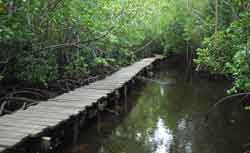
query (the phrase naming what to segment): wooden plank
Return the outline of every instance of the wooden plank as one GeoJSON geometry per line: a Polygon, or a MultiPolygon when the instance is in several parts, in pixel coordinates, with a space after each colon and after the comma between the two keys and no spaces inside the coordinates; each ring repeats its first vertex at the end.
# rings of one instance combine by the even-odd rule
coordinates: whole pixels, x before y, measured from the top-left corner
{"type": "MultiPolygon", "coordinates": [[[[25,111],[25,113],[30,114],[30,113],[35,114],[35,115],[31,115],[33,116],[37,116],[36,115],[37,114],[43,115],[44,114],[51,117],[55,118],[60,119],[66,118],[74,114],[70,113],[71,112],[64,112],[56,111],[52,109],[53,110],[47,109],[39,109],[35,108],[37,109],[29,109],[25,111]]],[[[41,108],[42,104],[41,106],[38,108],[41,108]]]]}
{"type": "Polygon", "coordinates": [[[63,103],[77,104],[81,105],[79,104],[90,106],[88,105],[92,105],[92,104],[97,102],[97,101],[93,99],[89,99],[82,101],[83,100],[70,99],[72,100],[64,99],[55,99],[51,100],[52,102],[63,103]]]}
{"type": "Polygon", "coordinates": [[[103,93],[108,95],[113,92],[113,89],[100,89],[98,90],[89,88],[90,84],[89,86],[85,86],[81,88],[79,88],[76,90],[74,90],[78,93],[83,93],[83,95],[89,93],[96,93],[101,92],[99,93],[103,92],[103,93]]]}
{"type": "Polygon", "coordinates": [[[75,94],[70,94],[59,96],[53,99],[70,99],[68,100],[73,99],[82,100],[93,99],[97,99],[105,97],[107,97],[107,94],[101,94],[90,93],[86,94],[82,94],[82,95],[77,94],[73,95],[75,94]]]}
{"type": "MultiPolygon", "coordinates": [[[[30,116],[30,117],[25,118],[25,120],[32,121],[37,121],[48,122],[52,124],[52,123],[56,125],[58,123],[63,121],[59,119],[53,119],[46,117],[48,118],[42,117],[44,118],[39,118],[30,116]]],[[[23,117],[13,116],[11,115],[7,117],[10,119],[17,119],[24,120],[24,118],[23,117]]]]}
{"type": "Polygon", "coordinates": [[[85,92],[89,93],[90,92],[101,93],[105,93],[106,94],[110,93],[110,90],[96,90],[84,88],[88,86],[83,86],[83,87],[75,89],[73,92],[85,93],[85,92]]]}
{"type": "Polygon", "coordinates": [[[101,96],[94,97],[88,96],[90,97],[84,97],[70,96],[67,96],[63,97],[58,97],[53,99],[52,102],[54,100],[55,101],[60,100],[64,101],[63,100],[65,101],[66,100],[70,102],[70,101],[74,102],[72,101],[84,102],[82,103],[86,102],[89,103],[90,99],[92,101],[97,101],[102,98],[106,98],[104,97],[99,97],[101,96]]]}
{"type": "Polygon", "coordinates": [[[44,121],[32,120],[26,120],[25,118],[21,119],[17,118],[19,119],[15,118],[9,118],[8,120],[4,119],[6,120],[0,120],[0,125],[4,125],[10,123],[14,123],[16,124],[11,126],[19,126],[19,124],[23,124],[34,125],[46,126],[47,127],[54,125],[54,123],[44,121]]]}
{"type": "Polygon", "coordinates": [[[33,111],[37,111],[40,112],[38,111],[45,112],[56,112],[54,113],[58,112],[63,113],[69,116],[72,115],[78,114],[78,113],[83,110],[78,109],[74,108],[76,109],[70,108],[64,108],[53,106],[50,107],[41,105],[36,105],[38,106],[34,106],[34,108],[30,108],[29,110],[33,109],[33,111]]]}
{"type": "Polygon", "coordinates": [[[111,85],[118,84],[123,84],[125,79],[123,80],[115,80],[107,78],[106,79],[99,81],[95,82],[89,85],[103,84],[106,84],[107,83],[111,85]]]}
{"type": "Polygon", "coordinates": [[[0,147],[0,152],[2,152],[7,148],[2,147],[0,147]]]}
{"type": "MultiPolygon", "coordinates": [[[[106,96],[112,91],[108,90],[97,90],[85,88],[83,89],[82,90],[78,92],[78,91],[73,92],[75,93],[70,93],[76,95],[77,94],[81,94],[82,96],[91,95],[102,96],[106,96]]],[[[90,86],[92,86],[91,84],[90,86]]]]}
{"type": "Polygon", "coordinates": [[[14,131],[8,130],[1,130],[0,132],[1,138],[12,138],[21,140],[24,139],[29,136],[27,133],[23,133],[22,131],[22,133],[14,131]]]}
{"type": "Polygon", "coordinates": [[[105,95],[91,95],[91,92],[90,94],[82,95],[81,96],[75,95],[71,94],[73,95],[69,95],[62,97],[54,98],[57,99],[65,99],[70,101],[71,99],[75,101],[77,100],[83,102],[91,100],[92,101],[98,101],[100,99],[107,98],[107,97],[106,93],[105,95]]]}
{"type": "Polygon", "coordinates": [[[83,103],[87,104],[92,103],[99,101],[99,100],[104,98],[105,97],[101,98],[86,98],[82,99],[78,98],[79,99],[75,98],[74,99],[72,98],[56,98],[50,101],[57,102],[67,102],[72,103],[70,102],[75,103],[83,103]]]}
{"type": "Polygon", "coordinates": [[[28,129],[20,127],[8,126],[10,127],[2,126],[0,124],[0,130],[7,131],[14,131],[18,133],[21,133],[33,135],[40,133],[42,129],[28,129]]]}
{"type": "Polygon", "coordinates": [[[46,128],[46,126],[37,125],[31,124],[27,124],[20,122],[1,122],[0,120],[0,126],[11,127],[27,128],[30,129],[39,129],[40,130],[46,128]]]}
{"type": "MultiPolygon", "coordinates": [[[[120,88],[123,86],[117,85],[112,85],[114,86],[108,85],[92,85],[94,86],[89,86],[85,88],[91,89],[100,90],[106,89],[110,90],[110,94],[111,93],[115,90],[120,88]]],[[[107,96],[102,96],[105,97],[107,96]]]]}
{"type": "Polygon", "coordinates": [[[44,117],[48,118],[47,117],[55,119],[63,119],[68,117],[68,115],[57,114],[55,111],[54,113],[48,112],[45,113],[43,112],[31,110],[29,110],[27,111],[19,112],[14,115],[18,115],[16,116],[24,118],[31,117],[29,116],[40,118],[40,117],[44,117]]]}
{"type": "Polygon", "coordinates": [[[88,106],[91,106],[86,104],[87,103],[81,103],[67,102],[69,103],[65,102],[61,101],[63,102],[53,102],[45,104],[42,105],[47,106],[54,106],[61,107],[65,108],[63,107],[70,108],[68,107],[75,108],[83,110],[88,106]]]}
{"type": "MultiPolygon", "coordinates": [[[[58,107],[54,105],[50,105],[49,103],[47,104],[39,105],[36,109],[38,110],[36,111],[42,110],[43,113],[45,111],[53,113],[54,111],[55,115],[57,111],[61,113],[59,113],[57,114],[63,113],[64,113],[64,114],[69,116],[70,115],[78,114],[78,113],[83,110],[76,107],[58,107]]],[[[52,102],[51,101],[52,104],[58,102],[59,104],[60,100],[52,102]]],[[[66,102],[68,101],[64,100],[65,103],[68,103],[66,102]]]]}
{"type": "Polygon", "coordinates": [[[3,147],[7,147],[5,148],[14,146],[21,140],[17,139],[5,138],[0,138],[0,146],[3,147]]]}
{"type": "MultiPolygon", "coordinates": [[[[73,93],[69,93],[68,96],[71,96],[77,98],[75,97],[80,98],[84,100],[85,99],[89,99],[98,98],[107,97],[108,93],[103,93],[91,92],[79,93],[81,92],[77,92],[73,93]]],[[[99,90],[94,90],[97,91],[99,90]]]]}
{"type": "Polygon", "coordinates": [[[117,86],[119,85],[115,86],[101,85],[97,85],[93,86],[86,86],[85,88],[89,89],[100,90],[110,90],[112,92],[119,88],[123,87],[121,86],[117,86]]]}
{"type": "Polygon", "coordinates": [[[117,84],[103,83],[97,83],[92,85],[86,86],[86,88],[91,87],[97,87],[95,88],[102,87],[109,87],[109,88],[114,90],[115,89],[119,87],[122,87],[123,84],[117,84]]]}
{"type": "MultiPolygon", "coordinates": [[[[2,124],[0,125],[0,129],[3,130],[5,129],[6,130],[14,129],[18,131],[25,132],[33,132],[33,131],[37,132],[37,131],[42,129],[46,126],[33,125],[25,126],[22,124],[15,123],[17,124],[15,125],[10,124],[12,123],[8,123],[11,125],[6,125],[2,124]]],[[[8,124],[7,121],[6,124],[8,124]]]]}

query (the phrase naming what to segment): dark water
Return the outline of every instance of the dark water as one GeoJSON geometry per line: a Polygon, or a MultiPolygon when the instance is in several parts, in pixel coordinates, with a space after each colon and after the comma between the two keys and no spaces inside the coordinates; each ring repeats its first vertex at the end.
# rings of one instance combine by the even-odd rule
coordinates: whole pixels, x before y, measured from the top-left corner
{"type": "Polygon", "coordinates": [[[240,153],[248,150],[244,144],[250,143],[250,117],[248,112],[238,105],[239,99],[232,102],[228,102],[218,107],[211,112],[206,120],[204,115],[208,110],[219,98],[224,96],[226,91],[230,87],[230,83],[226,81],[212,81],[204,78],[194,77],[190,80],[186,82],[184,70],[178,65],[170,66],[166,64],[161,71],[156,74],[155,78],[164,82],[173,82],[170,84],[162,84],[158,82],[146,82],[140,87],[133,89],[129,97],[129,111],[122,114],[118,117],[108,113],[104,113],[101,122],[101,129],[98,133],[96,121],[90,122],[87,127],[83,128],[78,144],[66,146],[63,150],[64,153],[240,153]]]}

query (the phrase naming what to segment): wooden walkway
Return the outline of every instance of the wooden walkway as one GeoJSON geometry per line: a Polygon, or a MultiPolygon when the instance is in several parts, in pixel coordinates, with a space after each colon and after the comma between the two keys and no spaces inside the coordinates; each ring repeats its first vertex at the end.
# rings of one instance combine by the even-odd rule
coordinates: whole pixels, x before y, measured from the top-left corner
{"type": "Polygon", "coordinates": [[[35,106],[33,106],[26,110],[19,111],[13,114],[0,117],[0,153],[6,152],[4,151],[14,148],[20,144],[20,143],[28,140],[32,137],[42,137],[44,132],[44,131],[52,129],[62,123],[68,122],[70,118],[77,116],[83,112],[86,108],[92,106],[97,103],[100,99],[105,98],[112,93],[113,93],[118,89],[123,87],[129,81],[135,77],[140,72],[151,65],[154,62],[161,57],[155,57],[153,58],[147,58],[133,64],[118,71],[102,80],[95,82],[83,87],[75,89],[75,90],[61,95],[55,98],[51,99],[45,102],[42,102],[35,106]]]}

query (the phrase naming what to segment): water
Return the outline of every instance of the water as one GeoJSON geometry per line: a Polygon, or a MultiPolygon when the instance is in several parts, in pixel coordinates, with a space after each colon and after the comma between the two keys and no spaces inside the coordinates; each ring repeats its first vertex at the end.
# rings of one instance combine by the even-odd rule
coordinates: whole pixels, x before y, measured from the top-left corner
{"type": "Polygon", "coordinates": [[[129,108],[127,113],[123,113],[118,117],[108,113],[103,113],[101,120],[101,131],[98,131],[96,121],[89,122],[87,126],[82,129],[80,139],[76,145],[69,145],[61,150],[65,153],[240,153],[249,149],[244,144],[250,143],[250,136],[249,131],[250,127],[249,120],[249,116],[250,112],[245,111],[239,104],[239,100],[229,101],[216,108],[205,119],[205,115],[209,108],[221,97],[225,95],[226,90],[230,87],[230,83],[226,81],[213,81],[195,76],[187,82],[184,75],[185,70],[177,64],[171,65],[165,64],[161,71],[156,74],[155,78],[162,81],[171,82],[167,84],[156,82],[146,82],[142,85],[132,90],[129,96],[129,108]]]}

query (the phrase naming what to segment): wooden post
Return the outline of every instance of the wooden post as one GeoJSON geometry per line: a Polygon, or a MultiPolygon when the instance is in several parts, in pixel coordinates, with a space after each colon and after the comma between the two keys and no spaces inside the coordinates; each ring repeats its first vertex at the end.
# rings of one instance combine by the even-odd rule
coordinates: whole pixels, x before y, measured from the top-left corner
{"type": "Polygon", "coordinates": [[[116,112],[119,112],[120,114],[119,109],[119,103],[118,103],[120,96],[119,90],[116,90],[115,93],[115,108],[116,112]]]}
{"type": "Polygon", "coordinates": [[[42,137],[41,140],[41,151],[42,153],[46,153],[50,152],[51,148],[51,137],[42,137]]]}
{"type": "Polygon", "coordinates": [[[127,85],[125,83],[124,90],[124,97],[125,107],[125,111],[126,113],[128,108],[127,99],[127,85]]]}
{"type": "Polygon", "coordinates": [[[83,126],[87,115],[87,111],[85,109],[85,111],[81,113],[79,124],[81,128],[83,126]]]}
{"type": "Polygon", "coordinates": [[[131,81],[131,84],[134,85],[135,84],[135,80],[134,77],[131,81]]]}
{"type": "Polygon", "coordinates": [[[79,134],[79,127],[80,129],[79,122],[80,122],[78,118],[77,117],[74,121],[73,126],[73,144],[76,144],[78,140],[79,134]]]}
{"type": "Polygon", "coordinates": [[[101,115],[99,109],[97,112],[97,132],[100,133],[101,133],[101,115]]]}
{"type": "Polygon", "coordinates": [[[101,131],[101,111],[103,111],[105,106],[105,101],[101,101],[103,102],[99,101],[98,103],[97,114],[97,132],[100,133],[101,131]]]}

